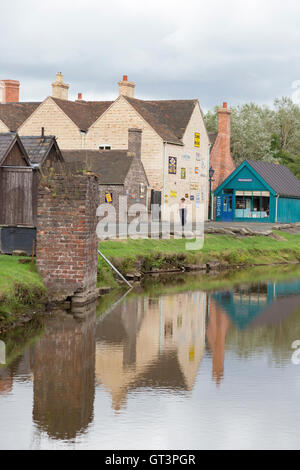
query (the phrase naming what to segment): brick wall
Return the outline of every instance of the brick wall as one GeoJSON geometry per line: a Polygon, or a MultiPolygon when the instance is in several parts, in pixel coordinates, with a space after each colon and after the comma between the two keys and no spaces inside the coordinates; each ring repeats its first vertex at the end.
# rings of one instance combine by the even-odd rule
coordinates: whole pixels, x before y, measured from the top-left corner
{"type": "Polygon", "coordinates": [[[37,238],[37,248],[36,253],[37,267],[48,289],[50,298],[65,298],[79,292],[91,292],[96,289],[97,269],[97,258],[96,213],[98,198],[98,179],[93,176],[77,176],[71,177],[55,176],[49,182],[42,181],[39,188],[38,197],[37,238]]]}

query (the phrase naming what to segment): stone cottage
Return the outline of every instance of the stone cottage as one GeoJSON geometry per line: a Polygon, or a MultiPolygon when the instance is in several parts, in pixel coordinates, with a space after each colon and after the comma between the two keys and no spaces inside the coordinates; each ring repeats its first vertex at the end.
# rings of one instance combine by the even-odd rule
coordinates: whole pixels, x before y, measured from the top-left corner
{"type": "Polygon", "coordinates": [[[128,150],[64,150],[62,151],[66,166],[74,173],[85,171],[94,173],[98,176],[99,186],[99,205],[102,205],[102,217],[108,212],[108,219],[112,220],[113,215],[110,210],[111,206],[116,210],[116,221],[124,220],[126,215],[129,222],[136,215],[132,206],[138,203],[145,205],[145,212],[147,215],[148,200],[148,189],[149,183],[141,160],[142,132],[140,129],[128,129],[128,150]],[[120,214],[123,209],[121,217],[120,214]]]}
{"type": "MultiPolygon", "coordinates": [[[[18,130],[20,135],[38,135],[42,126],[47,134],[55,135],[61,150],[78,150],[82,149],[97,150],[126,150],[128,146],[128,128],[138,128],[143,131],[142,160],[150,186],[154,190],[160,192],[161,203],[164,210],[174,202],[178,202],[184,196],[192,207],[202,207],[203,217],[207,215],[208,195],[208,169],[210,142],[199,103],[197,99],[187,100],[141,100],[134,97],[135,85],[125,74],[119,84],[119,97],[113,101],[84,101],[80,92],[76,101],[69,101],[68,96],[69,85],[64,82],[62,74],[58,73],[55,81],[52,85],[52,95],[40,103],[1,102],[0,107],[0,130],[18,130]]],[[[14,96],[13,100],[18,101],[18,96],[14,96]]]]}

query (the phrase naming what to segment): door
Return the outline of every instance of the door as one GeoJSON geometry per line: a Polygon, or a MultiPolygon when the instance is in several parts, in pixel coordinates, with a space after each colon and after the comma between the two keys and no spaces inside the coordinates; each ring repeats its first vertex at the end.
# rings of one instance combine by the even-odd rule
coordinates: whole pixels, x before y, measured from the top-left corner
{"type": "Polygon", "coordinates": [[[225,221],[232,221],[233,219],[233,196],[231,195],[224,195],[223,198],[223,213],[222,220],[225,221]]]}
{"type": "Polygon", "coordinates": [[[151,190],[151,208],[152,220],[155,221],[160,221],[161,219],[161,191],[159,191],[151,190]]]}

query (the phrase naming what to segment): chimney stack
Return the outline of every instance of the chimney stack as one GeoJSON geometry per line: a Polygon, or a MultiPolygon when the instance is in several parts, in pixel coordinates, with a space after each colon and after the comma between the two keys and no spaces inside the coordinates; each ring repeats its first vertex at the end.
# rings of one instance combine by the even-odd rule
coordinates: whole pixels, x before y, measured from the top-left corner
{"type": "Polygon", "coordinates": [[[118,81],[119,89],[119,96],[121,96],[121,95],[129,97],[134,98],[134,93],[135,85],[133,82],[129,82],[128,80],[128,76],[127,75],[123,75],[123,80],[119,82],[118,81]]]}
{"type": "Polygon", "coordinates": [[[0,103],[6,103],[19,102],[19,94],[20,82],[16,80],[12,80],[9,79],[5,80],[1,80],[0,83],[0,103]]]}
{"type": "Polygon", "coordinates": [[[231,128],[231,112],[227,105],[227,102],[224,102],[222,107],[218,109],[218,134],[210,155],[210,165],[215,170],[213,186],[213,190],[217,188],[235,169],[235,165],[232,157],[230,148],[231,128]]]}
{"type": "Polygon", "coordinates": [[[61,99],[66,100],[68,100],[68,93],[69,85],[64,83],[63,78],[62,72],[58,72],[56,75],[56,82],[52,83],[52,97],[61,99]]]}
{"type": "Polygon", "coordinates": [[[128,152],[131,154],[135,154],[135,156],[139,159],[141,159],[141,155],[142,135],[142,130],[140,129],[135,128],[131,128],[129,129],[128,130],[128,152]]]}

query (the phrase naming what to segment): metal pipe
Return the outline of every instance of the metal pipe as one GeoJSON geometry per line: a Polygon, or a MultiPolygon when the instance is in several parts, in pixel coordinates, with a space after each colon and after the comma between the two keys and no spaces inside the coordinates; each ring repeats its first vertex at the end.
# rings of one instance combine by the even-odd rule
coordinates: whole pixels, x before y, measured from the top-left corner
{"type": "Polygon", "coordinates": [[[132,288],[132,286],[127,280],[117,269],[104,255],[100,250],[97,250],[99,255],[103,258],[106,263],[113,269],[126,284],[131,288],[132,288]]]}

